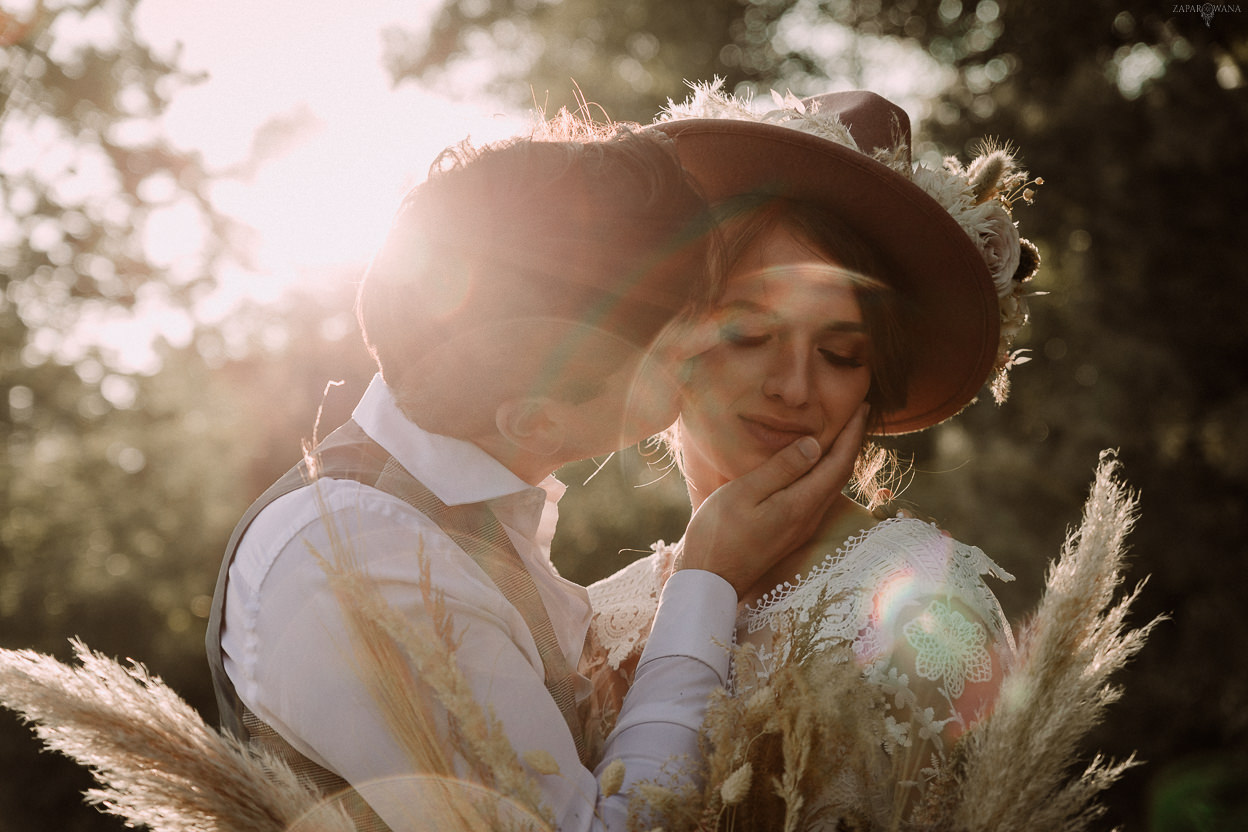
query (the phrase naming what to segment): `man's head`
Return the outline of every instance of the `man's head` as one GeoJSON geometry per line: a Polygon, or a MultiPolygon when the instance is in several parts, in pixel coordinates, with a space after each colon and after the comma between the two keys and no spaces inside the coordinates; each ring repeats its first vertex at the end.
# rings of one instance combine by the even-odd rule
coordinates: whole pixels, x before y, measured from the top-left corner
{"type": "MultiPolygon", "coordinates": [[[[560,403],[585,416],[584,406],[610,393],[623,413],[628,386],[617,376],[636,370],[644,353],[681,313],[708,302],[713,293],[707,267],[709,242],[705,206],[662,134],[623,130],[607,137],[573,136],[569,140],[519,139],[477,150],[462,146],[442,154],[428,182],[410,192],[361,287],[357,309],[367,344],[407,415],[429,430],[470,439],[508,429],[503,423],[508,413],[533,411],[536,402],[560,403]]],[[[617,443],[620,424],[573,425],[577,447],[617,443]]]]}

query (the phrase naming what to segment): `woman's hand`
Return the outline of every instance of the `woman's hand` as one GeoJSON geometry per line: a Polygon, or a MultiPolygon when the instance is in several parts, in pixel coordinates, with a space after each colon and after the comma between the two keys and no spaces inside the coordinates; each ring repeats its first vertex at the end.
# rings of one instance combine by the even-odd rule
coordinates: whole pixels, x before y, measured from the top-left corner
{"type": "Polygon", "coordinates": [[[753,585],[773,564],[808,540],[849,479],[863,442],[868,406],[864,403],[821,458],[817,441],[812,437],[801,438],[749,473],[720,487],[698,508],[691,519],[675,569],[703,569],[720,575],[732,584],[739,596],[753,585]]]}

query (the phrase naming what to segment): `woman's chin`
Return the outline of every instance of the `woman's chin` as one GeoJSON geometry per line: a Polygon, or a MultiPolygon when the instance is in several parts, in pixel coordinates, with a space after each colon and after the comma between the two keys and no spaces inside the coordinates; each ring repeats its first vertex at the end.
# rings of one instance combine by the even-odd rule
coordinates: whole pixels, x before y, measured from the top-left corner
{"type": "Polygon", "coordinates": [[[731,472],[731,479],[735,479],[756,469],[770,459],[776,453],[769,447],[760,446],[751,442],[748,447],[744,446],[738,446],[732,458],[726,466],[731,472]]]}

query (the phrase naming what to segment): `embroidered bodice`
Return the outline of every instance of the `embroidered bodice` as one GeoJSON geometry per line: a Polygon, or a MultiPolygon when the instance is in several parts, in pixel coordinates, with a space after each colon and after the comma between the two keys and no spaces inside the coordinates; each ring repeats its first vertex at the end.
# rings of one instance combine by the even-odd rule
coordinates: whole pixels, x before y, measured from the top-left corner
{"type": "Polygon", "coordinates": [[[792,610],[803,620],[824,595],[818,631],[830,644],[852,644],[855,653],[867,666],[878,663],[894,653],[900,636],[917,650],[925,668],[945,667],[950,672],[924,678],[943,679],[956,699],[969,675],[982,674],[988,644],[1000,644],[1013,651],[1013,636],[994,594],[982,578],[986,575],[1009,581],[1013,579],[978,548],[956,541],[931,524],[910,518],[892,518],[856,535],[822,560],[809,574],[777,586],[740,614],[738,640],[768,646],[756,634],[775,629],[776,618],[792,610]]]}
{"type": "MultiPolygon", "coordinates": [[[[736,673],[736,695],[749,695],[748,685],[763,680],[786,658],[787,646],[777,635],[796,622],[810,622],[813,613],[820,649],[849,648],[860,663],[865,684],[877,686],[885,703],[874,733],[883,749],[907,748],[916,782],[923,780],[918,769],[943,760],[949,744],[990,700],[1015,651],[1012,631],[985,577],[1013,580],[978,548],[954,540],[934,525],[912,518],[892,518],[852,537],[806,574],[776,587],[739,612],[737,640],[754,648],[737,654],[737,662],[748,658],[754,665],[748,673],[736,673]]],[[[644,645],[662,587],[680,545],[658,542],[650,555],[588,588],[594,612],[590,641],[596,689],[618,692],[626,690],[630,672],[644,645]]]]}

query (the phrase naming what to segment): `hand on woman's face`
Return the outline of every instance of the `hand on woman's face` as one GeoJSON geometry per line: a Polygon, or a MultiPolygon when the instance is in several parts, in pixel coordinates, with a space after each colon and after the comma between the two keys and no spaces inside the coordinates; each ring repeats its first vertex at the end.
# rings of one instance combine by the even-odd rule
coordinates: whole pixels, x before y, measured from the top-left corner
{"type": "Polygon", "coordinates": [[[718,327],[718,343],[695,360],[681,412],[681,441],[686,473],[695,490],[704,497],[718,486],[749,471],[804,434],[814,436],[825,451],[868,395],[871,382],[871,343],[849,275],[783,228],[777,228],[760,236],[746,251],[729,276],[725,294],[714,319],[718,327]]]}

